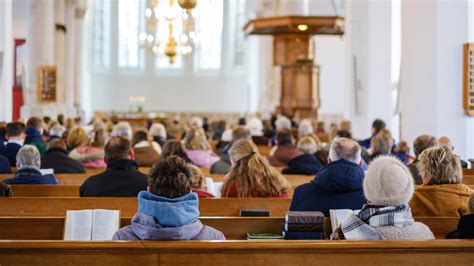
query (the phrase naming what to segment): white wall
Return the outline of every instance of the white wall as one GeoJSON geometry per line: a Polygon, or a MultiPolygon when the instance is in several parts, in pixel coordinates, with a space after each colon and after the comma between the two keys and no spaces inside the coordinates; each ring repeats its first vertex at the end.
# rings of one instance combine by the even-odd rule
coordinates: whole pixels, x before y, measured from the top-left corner
{"type": "Polygon", "coordinates": [[[10,121],[12,118],[12,98],[13,76],[13,49],[12,26],[12,0],[5,0],[0,2],[0,66],[0,121],[10,121]]]}

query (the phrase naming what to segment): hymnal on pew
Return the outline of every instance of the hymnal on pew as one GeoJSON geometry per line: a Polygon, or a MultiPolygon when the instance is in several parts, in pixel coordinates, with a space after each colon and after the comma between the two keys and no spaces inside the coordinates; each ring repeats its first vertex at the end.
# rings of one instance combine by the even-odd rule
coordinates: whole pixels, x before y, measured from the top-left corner
{"type": "Polygon", "coordinates": [[[206,191],[211,194],[215,196],[216,198],[220,198],[221,196],[221,190],[223,183],[224,182],[214,182],[214,180],[210,177],[206,177],[206,191]]]}
{"type": "Polygon", "coordinates": [[[120,210],[110,210],[96,209],[94,210],[89,210],[67,211],[66,216],[64,232],[64,240],[76,240],[80,241],[101,240],[111,240],[113,236],[120,228],[120,210]]]}

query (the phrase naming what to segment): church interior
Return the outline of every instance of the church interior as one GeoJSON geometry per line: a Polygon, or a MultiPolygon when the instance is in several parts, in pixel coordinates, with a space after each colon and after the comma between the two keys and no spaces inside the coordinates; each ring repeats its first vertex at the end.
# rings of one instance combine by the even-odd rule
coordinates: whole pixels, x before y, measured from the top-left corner
{"type": "Polygon", "coordinates": [[[474,264],[474,171],[474,0],[0,0],[0,265],[47,264],[112,264],[143,263],[185,265],[345,264],[468,265],[474,264]]]}

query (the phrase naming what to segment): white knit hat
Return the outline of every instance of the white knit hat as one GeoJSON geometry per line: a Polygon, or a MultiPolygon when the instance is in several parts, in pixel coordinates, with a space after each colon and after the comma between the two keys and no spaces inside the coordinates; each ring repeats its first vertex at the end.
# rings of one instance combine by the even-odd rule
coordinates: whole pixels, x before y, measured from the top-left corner
{"type": "Polygon", "coordinates": [[[412,175],[406,166],[396,158],[388,156],[380,156],[370,163],[364,179],[363,186],[365,196],[371,205],[394,206],[404,204],[408,204],[414,192],[414,183],[412,175]]]}

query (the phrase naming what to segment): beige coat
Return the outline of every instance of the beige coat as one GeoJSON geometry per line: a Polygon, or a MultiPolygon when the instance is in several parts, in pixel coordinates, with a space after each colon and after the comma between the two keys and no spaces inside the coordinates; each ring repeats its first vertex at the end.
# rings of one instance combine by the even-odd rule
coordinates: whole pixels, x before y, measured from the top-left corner
{"type": "Polygon", "coordinates": [[[410,205],[414,217],[436,216],[441,217],[459,217],[468,213],[468,208],[467,206],[469,197],[474,192],[471,188],[464,184],[446,184],[442,185],[425,185],[417,187],[410,203],[410,205]]]}

